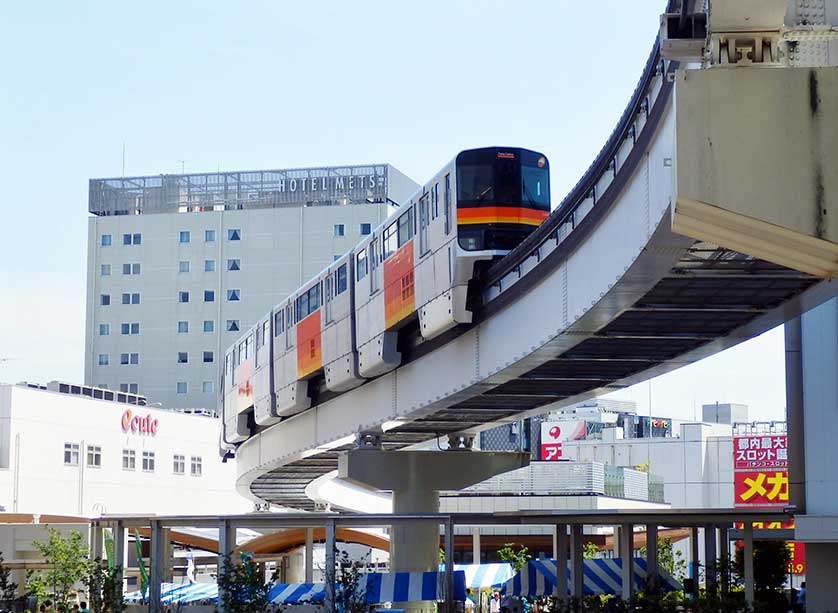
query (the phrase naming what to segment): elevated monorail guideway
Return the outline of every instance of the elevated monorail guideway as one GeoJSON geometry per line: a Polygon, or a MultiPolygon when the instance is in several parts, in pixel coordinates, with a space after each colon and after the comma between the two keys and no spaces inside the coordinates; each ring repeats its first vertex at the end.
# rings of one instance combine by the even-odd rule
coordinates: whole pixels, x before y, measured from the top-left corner
{"type": "MultiPolygon", "coordinates": [[[[303,491],[311,480],[337,468],[339,452],[354,448],[359,433],[369,433],[384,450],[401,449],[445,435],[467,436],[500,423],[543,412],[546,404],[568,404],[641,381],[715,353],[759,334],[838,294],[831,281],[838,257],[838,81],[835,69],[739,67],[689,71],[662,57],[656,43],[635,92],[618,125],[592,166],[549,217],[508,255],[494,262],[482,275],[471,319],[419,345],[400,340],[401,365],[348,391],[314,400],[309,408],[270,426],[251,428],[236,449],[239,491],[259,501],[306,509],[314,507],[303,491]]],[[[764,39],[753,32],[732,46],[747,55],[747,45],[764,39]]],[[[772,50],[762,58],[773,63],[778,58],[772,50]]]]}

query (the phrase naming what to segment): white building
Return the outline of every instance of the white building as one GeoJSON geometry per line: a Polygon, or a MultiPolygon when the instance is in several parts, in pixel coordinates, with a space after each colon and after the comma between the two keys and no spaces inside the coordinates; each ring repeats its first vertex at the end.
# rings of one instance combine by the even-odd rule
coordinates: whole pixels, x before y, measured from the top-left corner
{"type": "Polygon", "coordinates": [[[100,179],[90,180],[85,361],[85,383],[91,385],[141,394],[166,407],[217,407],[219,362],[225,348],[275,304],[353,245],[387,216],[388,204],[401,202],[419,186],[389,164],[363,166],[100,179]]]}
{"type": "Polygon", "coordinates": [[[236,472],[234,463],[222,463],[217,451],[218,419],[209,416],[186,414],[137,405],[16,385],[0,385],[0,503],[7,512],[80,516],[96,516],[104,514],[218,514],[250,512],[253,504],[237,494],[234,486],[236,472]]]}

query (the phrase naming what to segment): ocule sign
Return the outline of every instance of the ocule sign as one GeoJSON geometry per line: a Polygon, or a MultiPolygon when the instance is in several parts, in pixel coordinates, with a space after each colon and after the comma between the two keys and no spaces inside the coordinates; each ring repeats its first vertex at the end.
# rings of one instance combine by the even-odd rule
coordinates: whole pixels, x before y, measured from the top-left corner
{"type": "Polygon", "coordinates": [[[142,417],[133,414],[132,409],[128,409],[122,414],[121,423],[123,432],[128,432],[150,434],[156,434],[158,427],[158,419],[154,418],[150,415],[142,417]]]}

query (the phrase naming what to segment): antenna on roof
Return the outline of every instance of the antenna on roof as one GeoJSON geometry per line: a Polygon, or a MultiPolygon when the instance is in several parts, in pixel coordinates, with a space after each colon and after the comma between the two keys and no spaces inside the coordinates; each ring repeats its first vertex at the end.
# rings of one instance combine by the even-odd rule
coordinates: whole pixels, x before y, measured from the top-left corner
{"type": "Polygon", "coordinates": [[[125,140],[123,140],[122,147],[122,178],[126,177],[125,176],[125,155],[126,147],[125,140]]]}

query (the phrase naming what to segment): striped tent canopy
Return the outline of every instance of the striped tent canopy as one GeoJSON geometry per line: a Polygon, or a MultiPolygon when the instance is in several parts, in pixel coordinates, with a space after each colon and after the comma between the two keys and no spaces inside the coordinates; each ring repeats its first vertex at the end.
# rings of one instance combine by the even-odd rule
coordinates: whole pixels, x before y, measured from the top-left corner
{"type": "MultiPolygon", "coordinates": [[[[366,603],[371,604],[390,602],[404,602],[422,600],[444,600],[444,591],[445,576],[443,572],[397,572],[395,573],[370,573],[362,575],[359,579],[358,590],[366,595],[366,603]]],[[[325,583],[305,583],[301,584],[276,584],[269,593],[269,601],[276,604],[289,604],[305,602],[322,602],[325,598],[325,583]]],[[[454,570],[454,600],[464,601],[466,595],[465,572],[454,570]]]]}
{"type": "MultiPolygon", "coordinates": [[[[218,599],[218,586],[214,583],[161,583],[161,600],[163,604],[180,603],[189,603],[205,601],[216,603],[218,599]]],[[[147,601],[149,596],[149,591],[147,587],[144,592],[138,591],[128,593],[124,595],[124,601],[131,603],[136,603],[147,601]]]]}
{"type": "MultiPolygon", "coordinates": [[[[487,564],[458,564],[454,566],[455,571],[463,571],[465,574],[465,587],[476,589],[484,588],[499,587],[508,581],[514,574],[511,564],[507,563],[489,563],[487,564]]],[[[440,564],[440,571],[443,571],[444,566],[440,564]]]]}
{"type": "MultiPolygon", "coordinates": [[[[533,597],[537,596],[552,595],[556,584],[556,561],[551,559],[529,560],[526,565],[503,586],[502,592],[507,595],[533,597]]],[[[585,595],[602,594],[620,594],[622,590],[622,560],[618,558],[604,558],[600,559],[588,559],[583,561],[583,587],[585,595]]],[[[642,558],[634,558],[633,565],[635,586],[641,590],[646,588],[646,560],[642,558]]],[[[659,570],[659,581],[661,589],[669,591],[683,588],[671,575],[659,570]]],[[[571,581],[569,563],[567,571],[569,588],[571,581]]]]}

